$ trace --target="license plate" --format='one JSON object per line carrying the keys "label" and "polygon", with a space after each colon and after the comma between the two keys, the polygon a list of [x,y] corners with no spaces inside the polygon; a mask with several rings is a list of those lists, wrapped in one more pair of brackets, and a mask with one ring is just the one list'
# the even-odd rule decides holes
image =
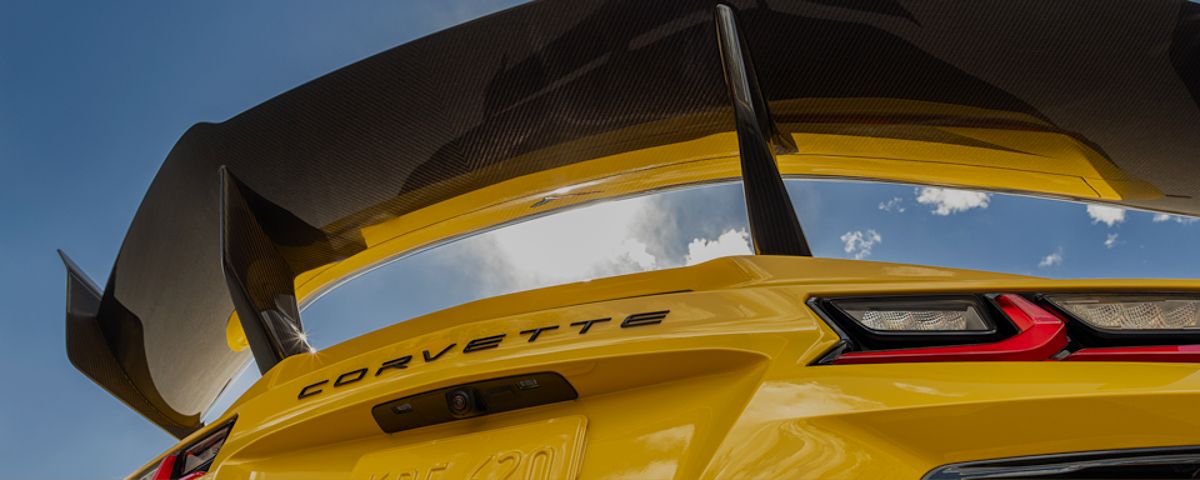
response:
{"label": "license plate", "polygon": [[575,478],[582,458],[583,443],[587,420],[582,416],[570,416],[467,434],[376,452],[363,456],[355,466],[353,478],[364,480],[504,479],[546,480]]}

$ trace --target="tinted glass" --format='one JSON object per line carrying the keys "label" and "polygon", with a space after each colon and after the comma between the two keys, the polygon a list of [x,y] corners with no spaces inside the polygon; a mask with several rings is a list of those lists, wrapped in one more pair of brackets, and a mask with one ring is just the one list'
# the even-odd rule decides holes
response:
{"label": "tinted glass", "polygon": [[722,256],[750,254],[751,247],[740,182],[692,187],[587,205],[495,229],[400,258],[361,276],[320,298],[302,313],[311,346],[320,349],[406,319],[478,299],[554,285],[651,270],[679,267]]}

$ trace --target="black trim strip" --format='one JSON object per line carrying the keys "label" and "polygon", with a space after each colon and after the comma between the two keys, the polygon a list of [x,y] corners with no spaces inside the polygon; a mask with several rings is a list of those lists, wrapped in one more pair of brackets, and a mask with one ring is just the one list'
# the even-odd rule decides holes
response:
{"label": "black trim strip", "polygon": [[967,462],[941,466],[924,475],[923,480],[976,480],[1020,478],[1025,479],[1092,478],[1162,479],[1193,478],[1200,474],[1200,446],[1183,446],[1096,451],[1029,456]]}
{"label": "black trim strip", "polygon": [[714,14],[718,44],[725,80],[733,106],[740,153],[744,192],[755,253],[761,255],[780,255],[811,256],[812,254],[794,210],[775,159],[775,152],[795,152],[795,146],[778,132],[773,122],[754,70],[747,44],[739,31],[735,12],[730,6],[721,4],[716,7]]}

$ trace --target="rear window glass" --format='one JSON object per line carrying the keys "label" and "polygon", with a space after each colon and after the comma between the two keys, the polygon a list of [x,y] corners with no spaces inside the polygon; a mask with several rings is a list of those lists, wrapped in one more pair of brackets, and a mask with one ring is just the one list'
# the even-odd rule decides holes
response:
{"label": "rear window glass", "polygon": [[[962,268],[1055,278],[1195,278],[1200,269],[1200,223],[1198,218],[1047,198],[881,182],[788,178],[786,185],[815,256]],[[725,256],[750,254],[752,247],[741,182],[687,187],[577,207],[502,227],[404,256],[350,281],[307,306],[302,315],[310,343],[317,350],[414,317],[475,300],[535,288],[644,271],[679,267]],[[209,415],[211,421],[260,376],[252,363],[223,393]]]}
{"label": "rear window glass", "polygon": [[1200,218],[1143,211],[1095,203],[1086,203],[1039,197],[892,183],[838,180],[789,179],[785,182],[815,256],[857,259],[991,271],[1054,278],[1196,278],[1200,268]]}
{"label": "rear window glass", "polygon": [[723,256],[751,254],[748,224],[740,182],[688,187],[576,207],[480,233],[397,259],[369,272],[324,295],[303,310],[303,319],[310,344],[318,350],[406,319],[475,300],[537,288],[632,273],[684,266]]}

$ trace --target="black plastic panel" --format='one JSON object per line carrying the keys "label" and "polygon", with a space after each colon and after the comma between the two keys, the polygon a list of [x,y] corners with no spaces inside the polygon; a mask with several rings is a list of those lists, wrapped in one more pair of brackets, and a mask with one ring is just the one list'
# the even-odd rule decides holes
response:
{"label": "black plastic panel", "polygon": [[543,372],[488,380],[449,387],[402,398],[375,406],[371,411],[374,418],[384,432],[391,433],[468,418],[576,399],[578,395],[566,379],[557,373]]}

